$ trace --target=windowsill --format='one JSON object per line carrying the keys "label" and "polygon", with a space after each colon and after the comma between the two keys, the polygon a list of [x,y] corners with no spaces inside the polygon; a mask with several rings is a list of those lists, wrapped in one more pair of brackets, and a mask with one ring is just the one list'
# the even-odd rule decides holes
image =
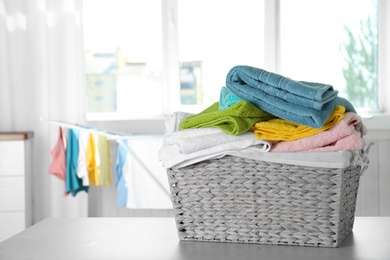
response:
{"label": "windowsill", "polygon": [[155,135],[155,134],[159,135],[164,133],[165,129],[164,119],[162,116],[157,118],[134,119],[122,120],[101,120],[87,121],[87,125],[98,128],[130,135]]}
{"label": "windowsill", "polygon": [[[100,127],[104,129],[109,129],[124,133],[135,134],[163,134],[165,130],[164,119],[163,115],[160,117],[155,117],[139,119],[119,120],[94,120],[88,121],[88,125],[96,127]],[[390,139],[390,114],[378,114],[376,115],[366,116],[362,116],[364,124],[368,127],[368,133],[367,138],[372,139]]]}
{"label": "windowsill", "polygon": [[96,113],[87,113],[86,116],[86,121],[90,122],[99,121],[108,121],[106,122],[115,121],[135,121],[140,120],[138,121],[153,120],[160,120],[164,118],[164,116],[160,115],[153,115],[147,116],[149,115],[143,116],[130,116],[130,118],[127,114],[112,112],[113,113],[107,112],[98,112]]}

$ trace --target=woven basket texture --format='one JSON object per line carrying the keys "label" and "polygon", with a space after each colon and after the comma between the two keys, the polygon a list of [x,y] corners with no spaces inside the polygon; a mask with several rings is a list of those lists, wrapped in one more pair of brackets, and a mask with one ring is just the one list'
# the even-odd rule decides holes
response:
{"label": "woven basket texture", "polygon": [[338,169],[296,166],[292,165],[273,163],[230,156],[226,156],[222,158],[209,160],[178,169],[174,167],[167,170],[177,230],[179,240],[241,243],[327,247],[338,247],[353,228],[355,208],[360,176],[360,166]]}

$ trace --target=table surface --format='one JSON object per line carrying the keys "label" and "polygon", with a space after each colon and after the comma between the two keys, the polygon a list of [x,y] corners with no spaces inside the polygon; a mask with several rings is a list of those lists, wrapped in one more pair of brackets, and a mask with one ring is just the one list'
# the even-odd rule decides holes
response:
{"label": "table surface", "polygon": [[341,259],[345,260],[352,259],[360,259],[379,260],[390,259],[390,217],[356,217],[353,231],[338,248],[327,248],[249,244],[244,244],[180,241],[177,236],[174,218],[52,218],[46,219],[18,234],[0,243],[0,259],[111,259],[167,259],[171,260],[178,259],[184,260],[189,259],[237,259],[241,260],[248,259],[297,259],[302,260]]}

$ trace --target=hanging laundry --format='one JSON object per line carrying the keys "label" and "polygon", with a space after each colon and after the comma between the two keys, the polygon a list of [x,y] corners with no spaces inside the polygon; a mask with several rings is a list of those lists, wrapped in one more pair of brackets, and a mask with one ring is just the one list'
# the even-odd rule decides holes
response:
{"label": "hanging laundry", "polygon": [[118,148],[116,166],[117,182],[116,180],[117,196],[117,205],[120,206],[125,207],[127,203],[127,199],[128,193],[124,176],[123,172],[123,168],[126,160],[127,155],[127,151],[124,145],[127,145],[127,140],[124,140],[119,143]]}
{"label": "hanging laundry", "polygon": [[68,132],[68,128],[63,128],[62,133],[62,139],[65,150],[66,152],[67,148],[67,142]]}
{"label": "hanging laundry", "polygon": [[51,151],[52,160],[51,164],[49,168],[49,173],[50,173],[62,180],[65,181],[66,171],[66,152],[64,142],[63,130],[60,126],[59,131],[58,139],[55,145]]}
{"label": "hanging laundry", "polygon": [[82,184],[82,180],[77,176],[77,167],[79,150],[78,137],[78,130],[69,129],[68,132],[67,142],[66,163],[66,178],[65,180],[66,192],[72,194],[74,197],[79,191],[84,191],[88,192],[89,187]]}
{"label": "hanging laundry", "polygon": [[[143,209],[171,209],[171,205],[169,191],[164,187],[167,183],[164,175],[160,174],[154,174],[154,169],[149,169],[149,163],[153,164],[153,160],[149,161],[146,166],[129,148],[127,139],[117,140],[118,134],[112,134],[108,133],[88,127],[63,123],[57,123],[62,125],[66,125],[66,132],[62,126],[60,127],[58,140],[52,150],[53,161],[50,167],[49,172],[64,181],[65,195],[72,194],[70,195],[75,196],[81,191],[89,192],[89,185],[104,186],[108,186],[112,185],[110,140],[115,139],[119,144],[115,168],[117,174],[115,185],[117,189],[117,205],[130,208]],[[136,150],[143,150],[149,146],[142,140]],[[151,154],[148,148],[144,156],[148,157]],[[133,160],[138,161],[134,165]],[[154,142],[151,147],[155,147]],[[178,123],[175,127],[179,128]]]}
{"label": "hanging laundry", "polygon": [[82,182],[84,186],[89,186],[89,178],[87,165],[87,161],[86,159],[88,146],[89,136],[90,135],[88,131],[85,131],[81,130],[78,137],[79,145],[78,165],[77,166],[77,176],[82,179]]}
{"label": "hanging laundry", "polygon": [[93,185],[99,185],[100,180],[99,173],[99,168],[97,167],[96,160],[98,156],[96,149],[94,134],[90,133],[89,135],[87,148],[86,157],[86,162],[89,180],[90,184]]}
{"label": "hanging laundry", "polygon": [[111,174],[111,170],[110,149],[110,145],[108,140],[105,136],[99,135],[98,135],[96,141],[97,139],[97,146],[96,144],[97,151],[95,155],[99,155],[99,159],[96,164],[99,169],[99,182],[100,186],[110,186],[112,185]]}

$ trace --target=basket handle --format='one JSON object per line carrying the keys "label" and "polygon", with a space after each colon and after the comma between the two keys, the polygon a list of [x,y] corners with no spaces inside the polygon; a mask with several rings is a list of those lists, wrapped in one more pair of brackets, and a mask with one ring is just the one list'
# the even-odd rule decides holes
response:
{"label": "basket handle", "polygon": [[353,165],[361,166],[360,172],[360,176],[362,176],[364,172],[365,172],[369,165],[369,163],[370,161],[368,156],[371,146],[375,144],[374,143],[372,140],[366,147],[366,148],[361,149],[359,156],[355,156],[353,161]]}

